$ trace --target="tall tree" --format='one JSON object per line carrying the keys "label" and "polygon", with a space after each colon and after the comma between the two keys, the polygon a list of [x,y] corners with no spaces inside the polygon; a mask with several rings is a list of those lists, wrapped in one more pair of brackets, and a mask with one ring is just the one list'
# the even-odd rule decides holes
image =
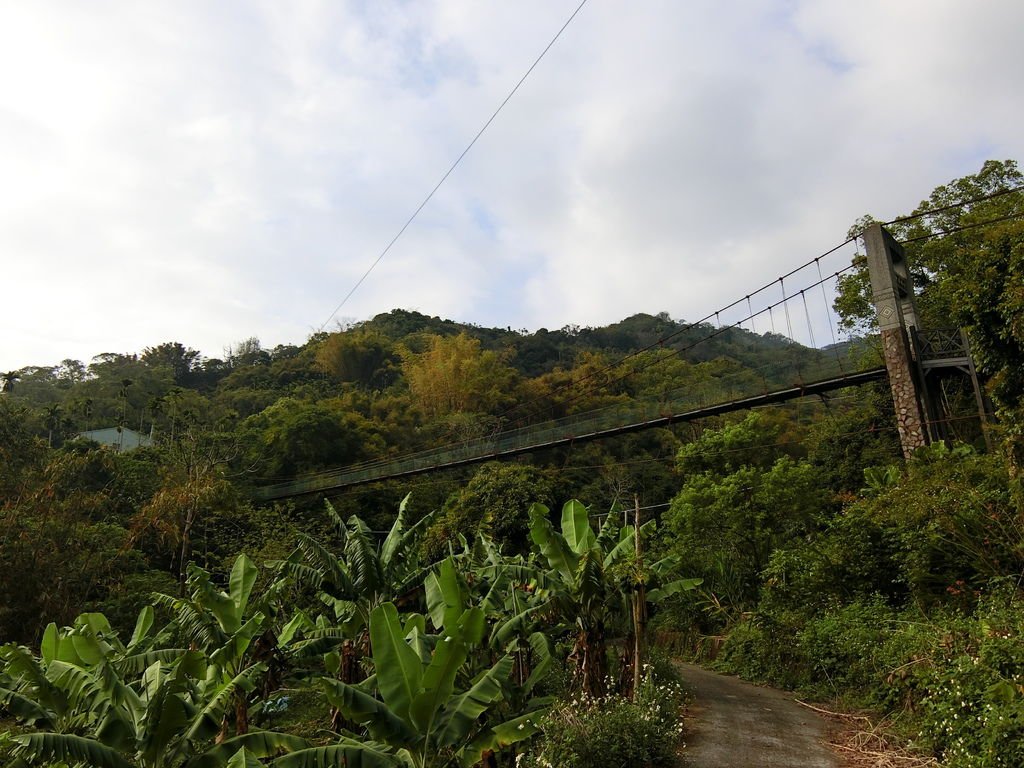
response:
{"label": "tall tree", "polygon": [[12,391],[16,382],[20,380],[21,376],[20,371],[9,371],[0,375],[0,381],[2,381],[2,386],[0,386],[0,392],[7,393]]}
{"label": "tall tree", "polygon": [[317,365],[326,373],[341,382],[350,382],[366,388],[382,389],[391,383],[398,376],[397,365],[399,359],[392,341],[382,334],[371,330],[356,330],[328,335],[319,345],[316,352]]}
{"label": "tall tree", "polygon": [[815,467],[805,461],[795,461],[776,444],[792,442],[782,437],[784,423],[775,423],[755,412],[741,422],[716,430],[708,430],[696,441],[680,449],[677,466],[685,480],[664,518],[672,535],[670,546],[687,568],[699,574],[720,597],[741,608],[749,608],[757,600],[762,572],[776,548],[811,531],[827,506],[828,494]]}
{"label": "tall tree", "polygon": [[198,521],[215,509],[230,507],[238,502],[234,490],[224,475],[225,467],[236,459],[241,450],[236,442],[193,425],[179,432],[176,439],[169,444],[160,488],[139,511],[133,522],[135,537],[154,532],[161,540],[174,548],[180,590],[184,592],[188,567],[192,558],[193,532]]}
{"label": "tall tree", "polygon": [[357,414],[338,408],[333,401],[307,402],[284,396],[270,407],[244,421],[240,431],[248,449],[251,463],[261,475],[268,477],[282,477],[340,466],[378,455],[383,449],[383,443],[370,422]]}
{"label": "tall tree", "polygon": [[190,383],[190,374],[198,366],[202,357],[198,351],[187,347],[178,342],[166,342],[154,347],[146,347],[141,356],[142,362],[151,367],[163,367],[171,370],[175,385],[186,385]]}
{"label": "tall tree", "polygon": [[61,361],[56,374],[58,379],[70,385],[74,385],[86,378],[87,373],[85,365],[79,360],[67,358]]}
{"label": "tall tree", "polygon": [[[976,300],[996,292],[1004,295],[1006,286],[993,286],[991,273],[982,285],[963,285],[962,280],[968,276],[986,277],[986,272],[998,272],[1007,277],[1008,264],[992,258],[1013,250],[1013,243],[1024,237],[1024,193],[1007,193],[1024,185],[1024,178],[1015,161],[985,161],[979,172],[939,186],[909,214],[899,217],[888,228],[897,240],[903,241],[911,268],[922,322],[929,327],[944,327],[952,322],[970,328],[977,324],[979,306]],[[861,257],[854,261],[858,269],[840,278],[836,306],[842,325],[850,330],[865,331],[876,326],[865,259]],[[857,236],[869,223],[879,220],[869,214],[858,219],[850,229],[850,236]],[[1002,328],[980,328],[975,330],[980,341],[985,334],[998,333]],[[999,301],[989,309],[997,310]]]}
{"label": "tall tree", "polygon": [[510,402],[516,378],[514,370],[503,361],[497,352],[481,350],[480,341],[463,332],[454,337],[428,336],[425,350],[420,353],[404,352],[402,369],[414,400],[428,417],[435,418],[462,412],[488,413]]}

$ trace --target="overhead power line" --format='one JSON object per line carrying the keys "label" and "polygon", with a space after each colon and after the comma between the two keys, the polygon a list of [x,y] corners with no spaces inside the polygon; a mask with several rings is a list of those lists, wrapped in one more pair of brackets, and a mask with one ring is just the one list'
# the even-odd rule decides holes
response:
{"label": "overhead power line", "polygon": [[1013,213],[979,222],[962,225],[949,230],[934,232],[900,241],[903,244],[918,242],[934,238],[943,237],[959,233],[964,231],[1017,219],[1024,218],[1024,211]]}
{"label": "overhead power line", "polygon": [[385,247],[325,321],[319,327],[320,332],[332,320],[409,227],[447,179],[456,169],[464,158],[533,71],[585,5],[588,0],[582,0],[527,70],[491,115],[469,143]]}
{"label": "overhead power line", "polygon": [[900,217],[883,223],[884,226],[910,221],[989,200],[1024,190],[1024,186],[1019,186],[1001,189],[989,194],[973,198],[963,200],[950,204],[930,209],[903,217]]}

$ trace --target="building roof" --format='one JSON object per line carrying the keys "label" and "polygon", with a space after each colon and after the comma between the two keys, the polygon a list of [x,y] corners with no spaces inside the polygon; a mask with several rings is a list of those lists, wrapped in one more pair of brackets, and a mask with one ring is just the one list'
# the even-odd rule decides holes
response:
{"label": "building roof", "polygon": [[149,436],[126,427],[110,427],[85,431],[78,434],[78,436],[98,443],[102,445],[111,447],[120,452],[133,450],[137,448],[151,445],[152,441]]}

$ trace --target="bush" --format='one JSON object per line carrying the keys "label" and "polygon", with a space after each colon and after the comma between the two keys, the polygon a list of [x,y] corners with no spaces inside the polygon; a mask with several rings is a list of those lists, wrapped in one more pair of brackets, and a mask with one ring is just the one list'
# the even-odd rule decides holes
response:
{"label": "bush", "polygon": [[926,681],[921,734],[949,768],[983,768],[1024,765],[1024,599],[1013,584],[996,584],[991,594],[983,598],[974,619],[966,622],[944,638]]}
{"label": "bush", "polygon": [[654,674],[654,668],[647,665],[647,675],[641,684],[636,702],[614,695],[593,699],[580,696],[555,704],[541,722],[541,738],[518,764],[530,768],[644,768],[674,764],[681,737],[682,708],[685,698],[681,684],[676,680]]}
{"label": "bush", "polygon": [[972,611],[934,609],[928,618],[909,611],[897,612],[881,598],[863,599],[808,617],[795,613],[758,615],[736,624],[724,646],[718,666],[749,678],[803,690],[805,694],[838,697],[848,706],[864,706],[880,711],[908,713],[911,717],[901,730],[911,732],[949,768],[993,768],[999,766],[1024,766],[1024,595],[1012,579],[995,579],[983,588]]}
{"label": "bush", "polygon": [[795,638],[803,624],[802,617],[791,613],[784,613],[777,616],[762,614],[744,619],[733,627],[723,645],[714,667],[756,682],[769,683],[789,689],[801,689],[810,682],[810,664]]}
{"label": "bush", "polygon": [[912,709],[920,698],[920,665],[926,664],[936,644],[935,624],[911,621],[912,616],[900,615],[878,596],[836,608],[809,620],[796,639],[810,667],[812,678],[820,682],[812,693],[840,697],[849,705],[864,706],[878,710]]}
{"label": "bush", "polygon": [[876,650],[886,641],[893,619],[893,611],[879,600],[869,602],[855,602],[811,619],[798,636],[798,643],[818,679],[824,679],[834,691],[847,690],[866,695],[885,680],[885,672],[876,666]]}
{"label": "bush", "polygon": [[448,554],[450,544],[459,549],[458,537],[460,533],[472,542],[483,532],[510,553],[525,553],[529,551],[528,510],[532,503],[537,502],[549,505],[553,498],[551,480],[543,471],[530,465],[489,463],[481,467],[467,485],[451,494],[445,502],[443,513],[427,531],[422,546],[425,557],[432,561],[441,559]]}
{"label": "bush", "polygon": [[806,539],[794,542],[774,552],[762,576],[764,581],[760,611],[795,611],[810,616],[826,611],[838,605],[871,598],[878,593],[893,603],[906,597],[906,588],[895,560],[895,546],[892,533],[859,505],[852,505],[829,521],[824,528]]}

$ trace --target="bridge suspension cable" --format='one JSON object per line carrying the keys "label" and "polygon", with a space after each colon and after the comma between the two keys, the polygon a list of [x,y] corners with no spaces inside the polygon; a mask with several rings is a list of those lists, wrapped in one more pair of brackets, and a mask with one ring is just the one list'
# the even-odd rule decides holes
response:
{"label": "bridge suspension cable", "polygon": [[940,237],[944,237],[956,234],[973,229],[1005,222],[1018,219],[1024,218],[1024,210],[1017,212],[979,222],[972,223],[961,225],[952,229],[930,233],[900,241],[903,244],[913,243]]}
{"label": "bridge suspension cable", "polygon": [[[817,265],[820,273],[820,262],[845,247],[855,242],[855,238],[850,238],[800,265],[781,276],[766,283],[742,297],[722,306],[693,322],[685,324],[652,342],[619,358],[615,361],[585,374],[580,378],[553,388],[550,394],[554,395],[567,389],[575,388],[584,382],[615,370],[625,362],[657,348],[663,348],[666,343],[724,314],[745,302],[750,307],[751,299],[770,289],[780,282],[813,265]],[[539,401],[539,397],[515,405],[498,415],[498,419],[505,419]],[[745,320],[754,317],[764,312],[752,313]]]}
{"label": "bridge suspension cable", "polygon": [[[823,285],[853,268],[852,264],[827,276],[821,277],[820,260],[852,241],[847,241],[758,289],[746,296],[725,306],[719,313],[746,303],[750,307],[750,298],[770,289],[787,276],[791,276],[814,264],[820,277],[796,293],[790,294],[755,311],[749,310],[746,316],[718,327],[680,348],[666,350],[665,354],[638,365],[610,380],[597,382],[558,404],[563,409],[604,388],[620,384],[633,376],[685,353],[714,338],[725,334],[747,322],[754,323],[757,317],[767,312],[771,315],[779,307],[799,298],[806,302],[806,292]],[[411,451],[398,455],[352,465],[323,473],[316,473],[315,477],[325,481],[332,476],[357,472],[369,472],[382,466],[449,453],[465,446],[464,441],[424,450]],[[749,370],[737,375],[737,380],[747,385],[746,390],[729,384],[729,377],[714,379],[719,395],[727,390],[736,399],[752,396],[749,377],[753,375],[764,385],[758,388],[762,395],[769,392],[768,378],[771,372],[778,376],[777,365],[767,365],[759,370]],[[480,441],[501,441],[528,431],[551,427],[559,421],[546,421],[536,424],[535,418],[543,415],[544,408],[534,410],[517,421],[518,427],[496,431]],[[602,415],[619,409],[616,405],[605,409],[575,414],[562,418],[575,421],[588,420],[605,424],[615,420]],[[798,371],[797,379],[800,383],[830,377],[835,370],[835,366],[825,369],[819,366],[817,370]],[[697,397],[688,391],[687,408],[694,409],[706,408],[723,399],[704,394]],[[590,380],[599,372],[607,373],[613,371],[624,362],[636,358],[638,353],[632,353],[583,378]],[[700,323],[692,323],[667,335],[663,339],[673,338],[688,330],[698,327]],[[839,374],[844,375],[841,358],[837,355]],[[645,352],[660,346],[657,342],[646,347]],[[565,386],[555,389],[564,392]],[[530,404],[538,403],[538,399],[533,399]]]}
{"label": "bridge suspension cable", "polygon": [[[421,451],[323,472],[266,487],[260,493],[267,498],[295,495],[398,476],[408,476],[436,469],[467,465],[481,461],[630,432],[798,398],[807,395],[870,382],[885,374],[882,368],[850,373],[836,370],[835,365],[822,358],[815,363],[796,369],[796,383],[784,384],[780,382],[793,380],[778,363],[765,364],[759,371],[746,369],[735,374],[730,384],[729,377],[710,379],[707,389],[684,386],[664,394],[659,402],[638,401],[580,414]],[[669,353],[674,356],[791,301],[805,302],[807,292],[853,268],[849,266],[804,287],[734,322],[722,325],[683,348]],[[662,356],[633,368],[605,385],[614,384],[664,361],[666,357]],[[586,394],[578,392],[574,400]]]}
{"label": "bridge suspension cable", "polygon": [[[767,312],[771,315],[775,308],[785,305],[798,294],[794,294],[777,301],[730,324],[717,328],[706,335],[683,347],[669,350],[666,354],[645,363],[609,381],[602,382],[579,393],[560,404],[563,408],[606,387],[621,383],[631,376],[663,363],[735,328],[740,327],[743,322],[753,321],[757,317]],[[852,264],[805,287],[802,291],[810,290],[838,277],[854,268]],[[605,367],[602,372],[612,371],[624,361],[636,357],[636,353],[626,356],[616,364]],[[770,287],[784,280],[780,278],[765,287]],[[657,345],[649,345],[644,351],[648,351]],[[733,302],[729,307],[735,306],[740,302]],[[679,335],[675,333],[668,336]]]}
{"label": "bridge suspension cable", "polygon": [[[648,369],[691,349],[733,327],[742,327],[743,322],[750,322],[752,331],[756,333],[756,318],[768,311],[770,324],[775,334],[774,310],[781,305],[786,321],[788,337],[795,340],[788,304],[788,300],[799,294],[786,294],[784,280],[813,265],[818,269],[819,280],[798,292],[805,305],[811,347],[816,348],[810,316],[806,309],[806,292],[820,285],[832,342],[832,347],[839,366],[844,367],[838,349],[838,342],[825,288],[826,284],[854,268],[853,264],[826,277],[821,276],[821,260],[857,240],[854,236],[739,299],[719,308],[696,321],[682,326],[657,340],[573,381],[554,388],[549,396],[568,389],[577,387],[583,382],[617,370],[625,362],[657,348],[663,348],[665,343],[713,319],[717,322],[715,331],[685,347],[671,351],[662,357],[609,381],[604,381],[583,390],[560,405],[564,407],[605,388],[621,382],[633,374]],[[964,231],[1024,217],[1024,211],[963,225],[946,231],[937,232],[901,241],[909,243],[955,234]],[[965,200],[898,219],[893,222],[905,221],[981,202],[1024,190],[1021,186]],[[751,308],[751,298],[771,288],[777,284],[781,287],[783,299],[755,313]],[[720,315],[746,301],[748,308],[748,316],[723,328]],[[505,418],[535,403],[539,398],[518,404],[498,416]],[[520,423],[542,413],[548,406],[534,410],[516,422]]]}

